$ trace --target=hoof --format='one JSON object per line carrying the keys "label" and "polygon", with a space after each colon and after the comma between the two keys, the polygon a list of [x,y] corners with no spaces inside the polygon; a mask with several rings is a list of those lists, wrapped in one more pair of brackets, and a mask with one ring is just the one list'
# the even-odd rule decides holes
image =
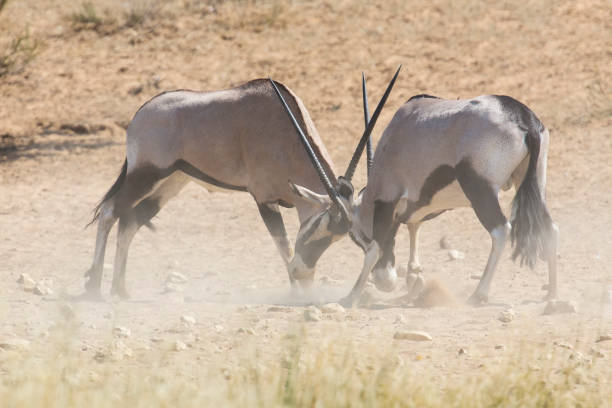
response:
{"label": "hoof", "polygon": [[467,303],[475,306],[487,303],[488,301],[488,295],[486,294],[482,294],[478,292],[476,292],[470,296]]}
{"label": "hoof", "polygon": [[408,264],[408,272],[411,273],[419,273],[423,272],[423,267],[418,263],[412,262]]}
{"label": "hoof", "polygon": [[425,280],[421,274],[413,273],[409,273],[406,278],[406,282],[408,293],[409,298],[413,300],[419,296],[423,290],[425,286]]}
{"label": "hoof", "polygon": [[357,305],[358,301],[358,299],[351,295],[348,295],[340,300],[338,303],[342,306],[346,308],[353,308]]}
{"label": "hoof", "polygon": [[87,290],[83,293],[72,298],[72,300],[77,301],[81,301],[100,302],[104,301],[104,300],[99,289],[95,290]]}
{"label": "hoof", "polygon": [[131,296],[129,294],[125,288],[126,287],[116,286],[118,287],[113,286],[111,289],[111,295],[114,296],[118,296],[120,299],[125,300],[129,300]]}

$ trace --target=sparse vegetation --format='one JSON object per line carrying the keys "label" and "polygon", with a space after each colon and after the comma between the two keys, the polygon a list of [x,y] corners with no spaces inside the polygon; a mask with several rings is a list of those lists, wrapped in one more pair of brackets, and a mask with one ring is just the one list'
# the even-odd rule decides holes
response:
{"label": "sparse vegetation", "polygon": [[87,28],[96,29],[103,24],[104,20],[99,14],[94,5],[93,2],[83,2],[79,10],[73,13],[69,17],[74,25],[83,28]]}
{"label": "sparse vegetation", "polygon": [[[482,368],[469,375],[436,379],[418,374],[419,365],[428,364],[424,361],[403,361],[398,355],[375,360],[371,351],[356,350],[339,339],[321,347],[309,346],[299,340],[292,340],[276,358],[265,361],[255,352],[245,354],[241,363],[223,368],[198,365],[189,368],[173,366],[173,351],[160,352],[164,361],[153,361],[150,368],[105,358],[106,352],[76,351],[69,340],[61,341],[45,353],[43,360],[23,359],[19,352],[5,353],[1,364],[6,373],[0,379],[0,400],[12,407],[40,406],[51,407],[120,407],[124,406],[159,407],[245,406],[252,407],[362,407],[427,407],[432,406],[475,407],[545,407],[604,406],[612,397],[612,387],[605,377],[593,375],[593,363],[568,358],[562,352],[552,358],[541,350],[530,352],[528,357],[537,362],[528,364],[525,357],[515,357],[493,369]],[[116,374],[121,366],[121,375]]]}
{"label": "sparse vegetation", "polygon": [[133,0],[129,2],[127,11],[125,13],[125,27],[133,27],[142,25],[145,21],[154,17],[159,11],[160,6],[158,0]]}
{"label": "sparse vegetation", "polygon": [[30,36],[29,31],[25,31],[12,39],[5,49],[0,51],[0,77],[9,74],[21,73],[26,67],[35,57],[39,51],[41,46],[41,41]]}

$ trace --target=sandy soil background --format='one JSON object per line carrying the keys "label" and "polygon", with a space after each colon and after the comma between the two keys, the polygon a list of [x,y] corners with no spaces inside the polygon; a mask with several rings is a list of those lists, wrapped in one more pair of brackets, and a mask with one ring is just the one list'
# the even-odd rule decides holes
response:
{"label": "sandy soil background", "polygon": [[[612,5],[600,0],[499,2],[407,1],[222,2],[189,0],[164,2],[103,0],[95,5],[99,22],[79,22],[76,14],[84,12],[82,3],[44,0],[13,0],[0,13],[0,53],[8,54],[15,38],[24,38],[0,82],[0,340],[23,339],[42,346],[64,309],[61,293],[79,294],[93,254],[95,228],[86,228],[96,203],[113,182],[124,159],[125,128],[140,105],[159,92],[176,88],[221,89],[269,75],[287,85],[303,99],[338,169],[344,169],[363,126],[360,97],[360,74],[367,72],[371,101],[377,101],[398,63],[404,67],[375,133],[376,140],[396,109],[412,95],[424,92],[452,99],[490,93],[511,95],[528,105],[551,130],[548,175],[548,208],[560,228],[559,266],[561,299],[576,303],[577,313],[544,316],[541,286],[548,280],[543,262],[533,272],[510,262],[508,247],[496,273],[488,305],[476,308],[462,304],[478,283],[491,243],[471,210],[451,211],[423,226],[421,259],[427,277],[440,281],[456,299],[455,305],[428,309],[408,307],[357,309],[324,315],[321,322],[304,323],[304,308],[291,299],[286,271],[251,198],[245,194],[209,193],[192,183],[155,218],[157,233],[142,229],[132,244],[126,280],[134,300],[123,302],[108,297],[114,241],[111,237],[104,279],[106,302],[70,304],[80,326],[76,336],[81,352],[94,358],[122,325],[132,333],[123,341],[133,352],[128,363],[147,365],[151,358],[183,341],[189,348],[172,355],[167,364],[206,364],[222,368],[239,362],[240,350],[259,349],[261,358],[275,355],[287,333],[303,329],[313,341],[341,334],[358,346],[379,347],[381,355],[392,350],[405,360],[423,361],[415,366],[432,376],[465,375],[486,365],[494,365],[510,353],[567,343],[589,357],[592,346],[602,353],[601,375],[611,375],[612,341],[594,343],[599,336],[612,331],[612,233]],[[303,301],[334,302],[347,293],[361,267],[362,253],[346,238],[327,251],[318,264],[316,293]],[[16,282],[23,272],[47,284],[54,292],[40,297]],[[424,330],[434,338],[431,342],[394,341],[393,334],[402,330]],[[175,271],[188,278],[182,292],[163,293],[167,276]],[[403,228],[398,235],[397,259],[404,264],[408,258],[408,233]],[[451,261],[438,242],[444,236],[466,259]],[[298,221],[293,211],[284,212],[290,235],[295,236]],[[515,312],[514,320],[504,323],[497,319],[509,307]],[[356,185],[365,185],[365,167],[359,166]],[[181,316],[192,316],[196,324],[181,322]],[[513,192],[502,197],[507,210]]]}

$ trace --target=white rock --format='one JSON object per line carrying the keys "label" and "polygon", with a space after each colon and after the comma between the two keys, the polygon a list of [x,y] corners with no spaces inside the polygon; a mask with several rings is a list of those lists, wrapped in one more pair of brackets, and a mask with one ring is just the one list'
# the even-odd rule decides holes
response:
{"label": "white rock", "polygon": [[425,341],[431,341],[432,339],[431,335],[423,331],[399,331],[394,334],[394,339],[399,340]]}
{"label": "white rock", "polygon": [[115,337],[122,338],[127,338],[131,336],[131,330],[128,328],[121,326],[115,326],[113,330],[113,335],[114,333]]}
{"label": "white rock", "polygon": [[345,308],[341,305],[337,303],[330,303],[320,306],[320,311],[325,314],[345,313]]}
{"label": "white rock", "polygon": [[187,315],[183,315],[182,317],[181,315],[181,321],[183,324],[185,326],[192,329],[196,322],[195,318],[192,316]]}
{"label": "white rock", "polygon": [[571,301],[551,300],[547,304],[543,312],[544,315],[548,315],[570,313],[577,313],[577,308],[575,302]]}
{"label": "white rock", "polygon": [[30,347],[30,343],[28,340],[16,338],[5,339],[0,341],[0,349],[7,350],[28,350]]}
{"label": "white rock", "polygon": [[31,292],[35,289],[36,285],[36,282],[32,279],[30,275],[26,273],[22,273],[17,281],[19,283],[22,285],[22,289],[27,292]]}
{"label": "white rock", "polygon": [[168,276],[166,280],[167,283],[179,284],[183,284],[187,283],[187,279],[186,276],[178,272],[173,272],[168,275]]}
{"label": "white rock", "polygon": [[187,349],[187,345],[185,343],[180,340],[176,340],[173,347],[174,351],[182,351]]}
{"label": "white rock", "polygon": [[509,310],[502,311],[498,317],[498,320],[504,323],[508,323],[514,320],[516,313],[511,309],[507,309]]}
{"label": "white rock", "polygon": [[42,282],[38,282],[40,283],[37,283],[33,290],[33,293],[40,296],[44,296],[51,295],[53,294],[53,290]]}
{"label": "white rock", "polygon": [[305,321],[309,321],[314,322],[323,320],[322,319],[322,315],[321,310],[313,306],[310,307],[304,310],[304,317]]}
{"label": "white rock", "polygon": [[450,260],[458,260],[463,259],[465,258],[465,254],[463,252],[453,249],[452,249],[448,251],[448,255]]}
{"label": "white rock", "polygon": [[225,328],[221,325],[218,324],[214,326],[215,331],[218,332],[218,333],[223,331],[224,329]]}

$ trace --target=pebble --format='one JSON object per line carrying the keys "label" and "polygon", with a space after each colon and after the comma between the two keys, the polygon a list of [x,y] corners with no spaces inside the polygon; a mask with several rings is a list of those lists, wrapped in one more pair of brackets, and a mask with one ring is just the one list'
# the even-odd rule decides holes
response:
{"label": "pebble", "polygon": [[187,279],[186,276],[178,272],[171,272],[167,277],[166,281],[167,283],[178,284],[183,284],[187,283]]}
{"label": "pebble", "polygon": [[196,322],[195,318],[192,316],[187,315],[183,315],[180,319],[184,326],[188,327],[189,328],[193,328]]}
{"label": "pebble", "polygon": [[53,294],[53,290],[42,282],[40,282],[33,288],[33,293],[40,296],[52,295]]}
{"label": "pebble", "polygon": [[7,339],[0,341],[0,349],[7,350],[28,350],[30,347],[30,343],[28,340],[16,338],[10,338],[12,339]]}
{"label": "pebble", "polygon": [[185,343],[180,340],[176,340],[173,347],[174,351],[181,351],[186,350],[187,346]]}
{"label": "pebble", "polygon": [[22,289],[27,292],[31,292],[35,289],[36,285],[36,283],[31,277],[31,276],[26,273],[22,273],[17,281],[19,283],[22,285]]}
{"label": "pebble", "polygon": [[440,239],[439,244],[440,248],[443,249],[450,249],[451,247],[447,237],[445,236],[444,236]]}
{"label": "pebble", "polygon": [[322,315],[321,310],[313,306],[310,307],[304,310],[304,320],[307,321],[314,322],[323,320],[322,319]]}
{"label": "pebble", "polygon": [[600,335],[596,341],[597,343],[605,341],[609,341],[612,340],[612,335]]}
{"label": "pebble", "polygon": [[114,333],[115,337],[122,338],[126,338],[130,337],[131,333],[131,329],[121,326],[115,326],[113,330],[113,335]]}
{"label": "pebble", "polygon": [[272,312],[287,313],[291,312],[292,309],[290,307],[282,306],[272,306],[267,309],[267,312]]}
{"label": "pebble", "polygon": [[498,317],[498,320],[504,323],[508,323],[514,320],[516,313],[511,309],[507,309],[509,310],[502,311]]}
{"label": "pebble", "polygon": [[399,331],[394,334],[393,338],[397,340],[402,340],[423,341],[431,341],[432,339],[431,335],[423,331]]}
{"label": "pebble", "polygon": [[450,260],[458,260],[463,259],[465,258],[465,254],[463,252],[453,249],[452,249],[448,251],[448,255]]}
{"label": "pebble", "polygon": [[460,348],[458,351],[458,355],[465,355],[467,354],[467,350],[464,348]]}
{"label": "pebble", "polygon": [[345,308],[341,305],[337,303],[327,303],[329,304],[325,304],[320,307],[320,311],[325,314],[345,313]]}
{"label": "pebble", "polygon": [[494,348],[497,350],[504,350],[505,348],[505,346],[503,345],[496,345]]}
{"label": "pebble", "polygon": [[569,313],[577,313],[577,308],[575,302],[571,301],[551,300],[547,304],[543,312],[544,315],[562,314]]}
{"label": "pebble", "polygon": [[254,335],[256,334],[254,330],[255,329],[249,328],[239,328],[237,331],[237,333],[245,334]]}
{"label": "pebble", "polygon": [[218,324],[214,326],[215,331],[218,332],[222,332],[224,329],[225,328],[221,325]]}

